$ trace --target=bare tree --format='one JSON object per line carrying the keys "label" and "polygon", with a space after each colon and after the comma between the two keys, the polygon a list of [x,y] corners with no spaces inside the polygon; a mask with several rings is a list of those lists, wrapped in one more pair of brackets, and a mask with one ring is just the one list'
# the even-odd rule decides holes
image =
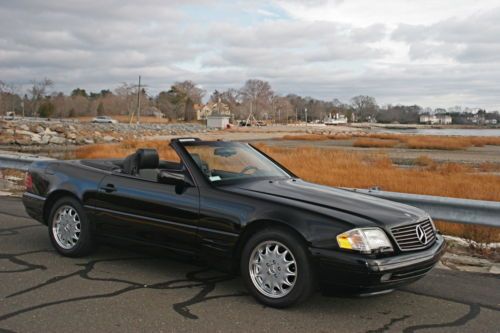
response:
{"label": "bare tree", "polygon": [[293,106],[288,99],[288,98],[280,96],[274,96],[273,99],[273,107],[275,112],[274,116],[276,124],[277,123],[288,123],[289,116],[293,114]]}
{"label": "bare tree", "polygon": [[115,93],[117,97],[117,104],[118,110],[117,110],[119,114],[125,114],[129,116],[131,121],[134,112],[137,106],[137,102],[136,98],[137,94],[137,86],[126,82],[123,82],[120,86],[115,89]]}
{"label": "bare tree", "polygon": [[367,121],[372,119],[376,116],[378,108],[375,98],[369,96],[359,95],[351,99],[351,105],[355,113],[359,120],[363,121]]}
{"label": "bare tree", "polygon": [[192,81],[186,80],[188,81],[177,82],[171,87],[174,88],[178,91],[184,94],[186,97],[191,99],[193,103],[198,104],[200,104],[204,95],[205,95],[205,91],[201,88],[200,88]]}
{"label": "bare tree", "polygon": [[22,107],[22,100],[18,93],[19,91],[19,86],[13,83],[6,83],[0,80],[0,114],[7,114],[7,112],[14,112],[19,111]]}
{"label": "bare tree", "polygon": [[31,80],[31,86],[27,91],[30,98],[30,105],[31,103],[30,112],[31,116],[35,115],[39,107],[40,103],[44,98],[47,94],[48,88],[52,87],[54,83],[53,81],[47,78],[40,80]]}
{"label": "bare tree", "polygon": [[240,95],[241,93],[243,103],[247,106],[248,113],[252,112],[256,117],[262,117],[265,113],[269,114],[272,109],[272,98],[274,94],[270,85],[267,81],[252,79],[246,81],[245,85],[240,89]]}

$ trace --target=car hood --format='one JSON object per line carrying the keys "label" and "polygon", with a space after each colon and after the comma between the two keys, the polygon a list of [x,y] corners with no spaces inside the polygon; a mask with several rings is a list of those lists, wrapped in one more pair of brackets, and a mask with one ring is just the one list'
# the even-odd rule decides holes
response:
{"label": "car hood", "polygon": [[289,180],[268,181],[270,180],[262,181],[250,182],[237,185],[237,188],[248,193],[258,193],[283,198],[290,201],[299,202],[357,216],[369,221],[380,226],[389,226],[407,223],[419,220],[427,216],[425,212],[418,208],[366,195],[343,189],[325,186],[307,182],[297,179],[287,179]]}

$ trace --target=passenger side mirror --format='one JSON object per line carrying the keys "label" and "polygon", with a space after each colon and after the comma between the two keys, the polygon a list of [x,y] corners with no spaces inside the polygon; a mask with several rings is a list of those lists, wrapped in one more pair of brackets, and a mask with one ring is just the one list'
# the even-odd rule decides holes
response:
{"label": "passenger side mirror", "polygon": [[176,186],[183,185],[191,185],[191,181],[187,180],[185,174],[182,172],[175,172],[164,170],[160,170],[158,176],[158,182],[164,184],[172,185]]}

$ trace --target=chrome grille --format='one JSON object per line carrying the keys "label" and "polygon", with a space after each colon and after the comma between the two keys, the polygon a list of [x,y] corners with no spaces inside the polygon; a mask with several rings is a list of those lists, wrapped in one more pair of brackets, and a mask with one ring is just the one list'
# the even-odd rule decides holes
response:
{"label": "chrome grille", "polygon": [[390,230],[397,244],[401,251],[409,251],[421,249],[425,248],[433,244],[436,238],[434,229],[431,221],[429,219],[419,222],[407,225],[395,227]]}

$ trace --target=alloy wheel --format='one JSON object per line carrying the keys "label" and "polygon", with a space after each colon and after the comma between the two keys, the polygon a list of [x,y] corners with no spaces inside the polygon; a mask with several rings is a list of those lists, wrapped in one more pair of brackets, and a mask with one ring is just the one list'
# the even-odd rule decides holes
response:
{"label": "alloy wheel", "polygon": [[81,223],[80,218],[76,209],[68,205],[64,205],[59,208],[54,215],[52,226],[52,232],[55,240],[60,247],[67,250],[72,249],[77,243],[80,237],[81,229]]}
{"label": "alloy wheel", "polygon": [[255,247],[250,257],[249,264],[249,271],[252,282],[259,292],[268,297],[273,298],[282,298],[291,292],[297,279],[298,270],[296,261],[292,252],[282,243],[275,241],[265,241]]}

